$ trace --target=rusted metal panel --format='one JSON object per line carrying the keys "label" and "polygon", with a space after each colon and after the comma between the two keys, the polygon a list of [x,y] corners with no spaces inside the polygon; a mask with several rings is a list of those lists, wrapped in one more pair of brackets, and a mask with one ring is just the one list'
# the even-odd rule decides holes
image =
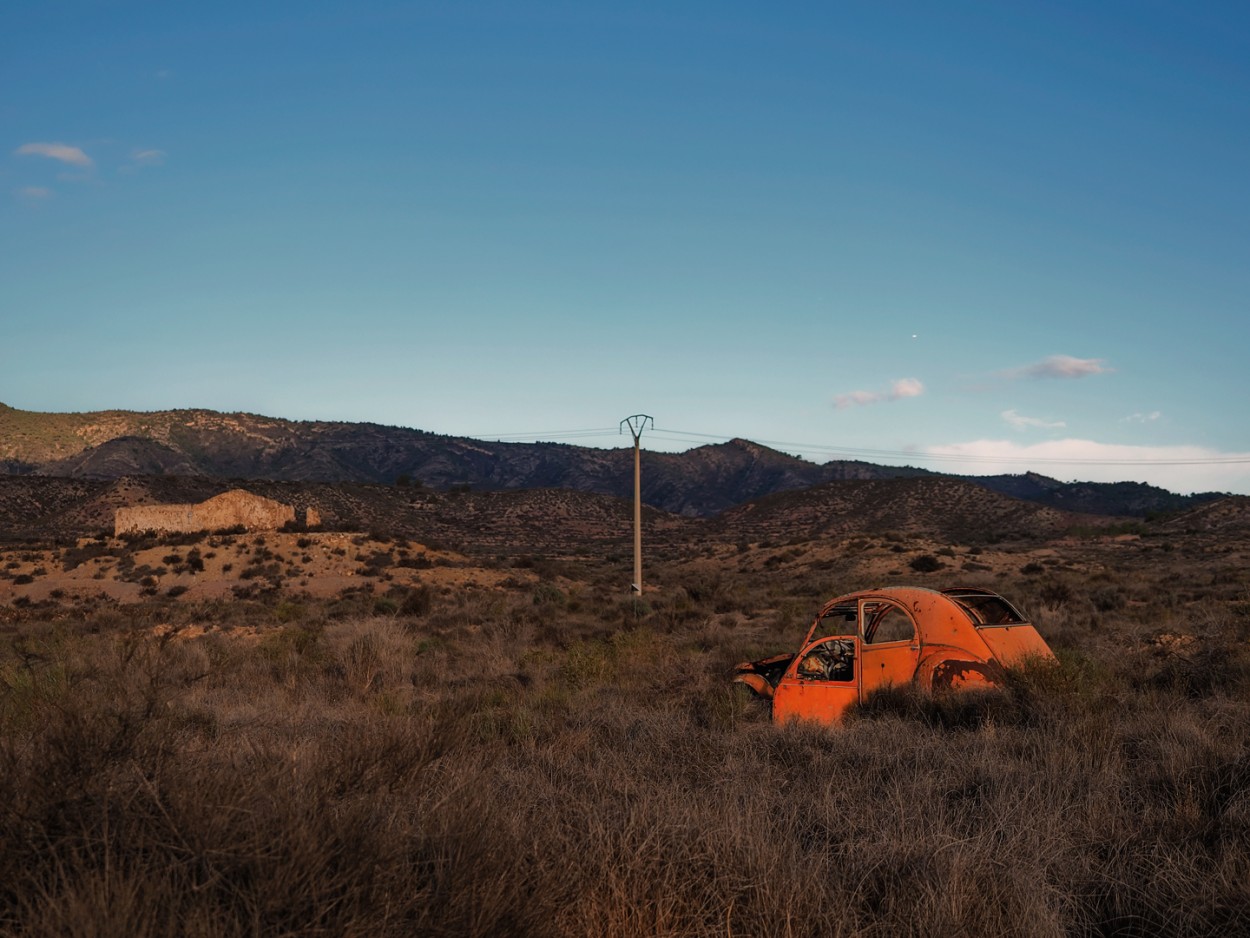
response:
{"label": "rusted metal panel", "polygon": [[840,722],[845,710],[859,700],[858,684],[840,685],[807,683],[793,678],[783,678],[773,694],[773,721],[779,724],[795,719],[811,720],[828,724]]}
{"label": "rusted metal panel", "polygon": [[977,660],[966,655],[962,650],[950,648],[931,655],[923,661],[917,672],[917,683],[933,693],[980,688],[1000,687],[1005,685],[1006,671],[998,662]]}
{"label": "rusted metal panel", "polygon": [[978,630],[980,636],[989,648],[993,656],[1006,667],[1016,665],[1029,658],[1053,658],[1053,653],[1032,625],[1024,624],[1013,626],[985,627]]}
{"label": "rusted metal panel", "polygon": [[861,699],[876,689],[889,685],[903,685],[911,682],[916,672],[919,654],[919,646],[907,645],[893,645],[879,648],[865,646],[862,654],[863,662],[861,672]]}

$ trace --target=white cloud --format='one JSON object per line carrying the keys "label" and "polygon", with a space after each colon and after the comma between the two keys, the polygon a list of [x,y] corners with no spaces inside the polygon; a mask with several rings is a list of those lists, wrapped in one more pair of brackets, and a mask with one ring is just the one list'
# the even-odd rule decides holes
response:
{"label": "white cloud", "polygon": [[18,198],[27,201],[40,201],[49,198],[54,194],[52,190],[46,187],[38,186],[25,186],[14,190],[14,195]]}
{"label": "white cloud", "polygon": [[133,149],[129,156],[129,161],[118,167],[118,173],[125,175],[133,174],[146,167],[154,167],[163,165],[167,155],[165,151],[157,149]]}
{"label": "white cloud", "polygon": [[912,378],[903,378],[895,381],[887,391],[869,391],[859,390],[835,396],[834,402],[835,408],[842,409],[853,406],[863,406],[880,402],[920,396],[924,391],[923,385],[919,380]]}
{"label": "white cloud", "polygon": [[1066,481],[1142,481],[1181,493],[1201,491],[1229,491],[1250,493],[1250,453],[1223,452],[1191,445],[1153,446],[1118,445],[1071,438],[1024,445],[1008,440],[985,440],[925,447],[923,454],[937,457],[929,467],[969,475],[1016,474],[1033,471]]}
{"label": "white cloud", "polygon": [[166,157],[166,152],[158,149],[144,149],[142,150],[134,150],[131,154],[131,160],[135,165],[142,166],[158,166],[163,164]]}
{"label": "white cloud", "polygon": [[1038,418],[1028,417],[1020,414],[1012,408],[1001,413],[1001,418],[1018,431],[1030,428],[1049,429],[1057,429],[1066,427],[1066,421],[1048,421]]}
{"label": "white cloud", "polygon": [[1074,379],[1111,372],[1115,370],[1106,365],[1105,359],[1082,359],[1067,355],[1052,355],[1038,362],[1002,372],[1004,377],[1037,379],[1048,378]]}
{"label": "white cloud", "polygon": [[919,380],[912,378],[904,378],[894,382],[890,394],[890,399],[895,399],[915,397],[923,394],[924,390],[923,384]]}
{"label": "white cloud", "polygon": [[34,142],[20,145],[14,152],[18,155],[34,155],[46,157],[66,164],[85,168],[93,165],[92,159],[80,148],[61,143],[53,143]]}
{"label": "white cloud", "polygon": [[1144,413],[1138,412],[1122,418],[1122,422],[1137,423],[1144,423],[1158,421],[1162,416],[1161,412],[1156,410],[1148,413]]}

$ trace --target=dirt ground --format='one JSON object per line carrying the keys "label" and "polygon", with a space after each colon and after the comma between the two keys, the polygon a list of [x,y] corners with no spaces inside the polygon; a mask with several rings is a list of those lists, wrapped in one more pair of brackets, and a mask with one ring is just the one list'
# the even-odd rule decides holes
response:
{"label": "dirt ground", "polygon": [[505,580],[527,579],[526,571],[489,569],[451,551],[430,549],[412,541],[379,542],[360,534],[338,532],[268,533],[166,538],[148,547],[145,540],[81,538],[73,548],[13,548],[0,550],[0,604],[29,601],[96,598],[135,603],[147,597],[163,596],[186,601],[225,598],[260,589],[279,588],[290,594],[326,599],[348,590],[385,590],[393,586],[465,587],[494,588]]}

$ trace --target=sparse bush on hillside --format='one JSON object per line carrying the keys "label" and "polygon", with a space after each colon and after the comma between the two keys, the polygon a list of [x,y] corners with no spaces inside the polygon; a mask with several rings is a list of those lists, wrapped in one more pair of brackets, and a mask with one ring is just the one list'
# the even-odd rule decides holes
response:
{"label": "sparse bush on hillside", "polygon": [[120,534],[119,539],[133,552],[149,549],[158,545],[157,535],[153,531],[138,532],[128,531]]}
{"label": "sparse bush on hillside", "polygon": [[1123,608],[1127,602],[1127,598],[1123,589],[1117,586],[1096,586],[1089,589],[1089,598],[1091,603],[1098,612],[1103,613],[1115,611]]}
{"label": "sparse bush on hillside", "polygon": [[1041,584],[1039,595],[1043,603],[1055,605],[1067,604],[1073,597],[1072,589],[1066,581],[1058,579],[1049,579]]}
{"label": "sparse bush on hillside", "polygon": [[912,558],[909,562],[908,566],[914,571],[920,573],[929,573],[942,569],[944,565],[935,557],[929,554],[923,554]]}
{"label": "sparse bush on hillside", "polygon": [[567,603],[567,598],[564,592],[551,584],[540,582],[533,587],[532,594],[534,606],[564,607]]}
{"label": "sparse bush on hillside", "polygon": [[423,551],[415,556],[402,556],[394,565],[398,567],[413,569],[427,569],[431,568],[435,565]]}
{"label": "sparse bush on hillside", "polygon": [[64,571],[68,572],[73,570],[82,564],[101,557],[107,556],[111,553],[108,544],[97,541],[84,543],[81,547],[76,546],[65,549],[62,554],[62,566]]}

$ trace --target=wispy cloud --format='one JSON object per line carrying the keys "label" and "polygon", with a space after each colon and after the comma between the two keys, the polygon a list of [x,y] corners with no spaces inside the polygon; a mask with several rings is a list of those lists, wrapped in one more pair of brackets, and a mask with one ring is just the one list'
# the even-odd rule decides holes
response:
{"label": "wispy cloud", "polygon": [[158,166],[163,164],[167,155],[165,151],[157,149],[138,149],[131,152],[130,158],[133,164],[139,166]]}
{"label": "wispy cloud", "polygon": [[1033,428],[1042,429],[1057,429],[1066,427],[1066,421],[1048,421],[1038,418],[1023,416],[1012,408],[1001,413],[1002,419],[1015,429],[1022,430]]}
{"label": "wispy cloud", "polygon": [[16,155],[34,155],[49,158],[69,165],[87,168],[93,167],[93,161],[81,148],[61,143],[32,142],[21,145],[14,151]]}
{"label": "wispy cloud", "polygon": [[981,475],[1033,471],[1063,480],[1100,481],[1142,481],[1182,493],[1205,491],[1246,491],[1250,486],[1250,453],[1223,452],[1192,445],[1148,446],[1109,444],[1070,438],[1023,445],[1011,440],[987,440],[923,447],[921,453],[939,458],[934,467],[953,472]]}
{"label": "wispy cloud", "polygon": [[1145,423],[1157,421],[1162,417],[1162,413],[1158,410],[1147,413],[1138,412],[1122,418],[1122,422],[1135,423]]}
{"label": "wispy cloud", "polygon": [[919,380],[912,378],[904,378],[895,381],[888,390],[880,391],[869,391],[859,390],[844,394],[837,395],[834,399],[835,408],[842,409],[854,406],[863,406],[886,401],[893,401],[905,398],[917,397],[924,393],[924,386]]}
{"label": "wispy cloud", "polygon": [[144,168],[163,166],[167,156],[167,152],[159,149],[133,149],[130,154],[127,162],[118,167],[117,172],[124,175],[133,174]]}
{"label": "wispy cloud", "polygon": [[1042,379],[1053,378],[1066,379],[1073,379],[1112,372],[1114,370],[1107,365],[1105,360],[1097,358],[1083,359],[1067,355],[1052,355],[1038,362],[1005,371],[1000,374],[1007,378]]}
{"label": "wispy cloud", "polygon": [[52,189],[40,186],[24,186],[14,190],[14,196],[23,201],[41,201],[49,198],[54,194]]}

